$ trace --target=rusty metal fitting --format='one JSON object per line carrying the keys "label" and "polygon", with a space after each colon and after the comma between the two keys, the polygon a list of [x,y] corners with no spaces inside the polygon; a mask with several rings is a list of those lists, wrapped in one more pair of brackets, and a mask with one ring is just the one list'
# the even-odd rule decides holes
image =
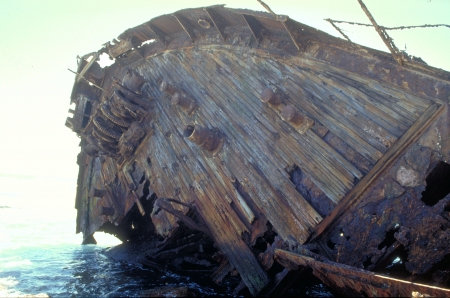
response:
{"label": "rusty metal fitting", "polygon": [[101,206],[99,212],[100,215],[109,216],[113,216],[115,212],[114,208],[110,207]]}
{"label": "rusty metal fitting", "polygon": [[183,133],[184,137],[189,138],[187,139],[204,149],[210,152],[214,155],[220,150],[223,145],[224,141],[222,137],[206,128],[201,127],[197,125],[190,124],[186,126],[186,127]]}
{"label": "rusty metal fitting", "polygon": [[93,197],[103,198],[106,194],[106,190],[103,190],[95,188],[91,188],[90,192],[89,193],[90,196]]}
{"label": "rusty metal fitting", "polygon": [[178,91],[177,88],[176,88],[171,85],[165,80],[163,80],[160,85],[160,91],[167,93],[172,96]]}
{"label": "rusty metal fitting", "polygon": [[193,112],[196,106],[195,102],[191,99],[187,97],[184,94],[177,92],[172,96],[171,103],[173,105],[177,105],[179,106],[189,115]]}
{"label": "rusty metal fitting", "polygon": [[275,106],[281,104],[281,100],[278,95],[274,93],[272,89],[268,88],[267,88],[263,90],[260,95],[260,100],[263,102],[268,103]]}
{"label": "rusty metal fitting", "polygon": [[314,123],[314,120],[302,114],[298,111],[297,111],[293,105],[286,105],[281,111],[281,118],[285,121],[289,122],[292,125],[302,134],[306,132]]}
{"label": "rusty metal fitting", "polygon": [[206,29],[209,29],[211,26],[210,22],[204,19],[199,19],[198,22],[198,24],[202,27]]}
{"label": "rusty metal fitting", "polygon": [[142,87],[146,82],[145,78],[134,70],[129,69],[124,77],[121,84],[131,91],[140,94],[141,92]]}

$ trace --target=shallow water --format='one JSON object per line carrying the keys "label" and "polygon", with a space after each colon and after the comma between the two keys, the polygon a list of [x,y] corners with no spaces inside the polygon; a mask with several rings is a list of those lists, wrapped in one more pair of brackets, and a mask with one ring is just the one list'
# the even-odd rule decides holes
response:
{"label": "shallow water", "polygon": [[52,297],[101,297],[138,296],[141,291],[163,286],[186,286],[203,295],[214,295],[215,291],[207,286],[199,286],[189,278],[142,268],[129,264],[116,262],[106,257],[104,251],[109,247],[122,243],[112,236],[102,233],[95,233],[99,245],[80,245],[83,237],[75,234],[76,213],[72,203],[75,197],[73,181],[50,177],[43,177],[0,175],[0,297],[14,297],[28,295],[46,294]]}

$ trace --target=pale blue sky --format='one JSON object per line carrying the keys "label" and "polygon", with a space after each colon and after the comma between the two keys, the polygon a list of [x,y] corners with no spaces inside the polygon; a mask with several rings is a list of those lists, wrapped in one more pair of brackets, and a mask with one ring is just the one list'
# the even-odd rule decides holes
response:
{"label": "pale blue sky", "polygon": [[[107,41],[111,40],[128,28],[133,27],[162,14],[170,13],[183,8],[225,4],[229,7],[264,10],[256,0],[204,1],[152,1],[148,0],[108,1],[79,0],[75,1],[49,0],[0,0],[0,29],[2,40],[0,44],[0,140],[0,174],[11,174],[53,175],[73,179],[76,186],[77,170],[76,160],[79,139],[64,125],[69,107],[69,99],[74,77],[66,68],[76,69],[76,56],[96,51]],[[323,18],[369,23],[356,0],[326,1],[322,0],[308,1],[265,0],[267,4],[278,14],[285,14],[298,21],[338,36],[338,34]],[[379,24],[387,26],[412,25],[439,23],[450,23],[450,0],[364,0]],[[420,29],[390,32],[400,50],[406,48],[409,54],[422,57],[429,64],[439,68],[450,70],[450,28]],[[340,25],[354,42],[387,51],[374,29]]]}

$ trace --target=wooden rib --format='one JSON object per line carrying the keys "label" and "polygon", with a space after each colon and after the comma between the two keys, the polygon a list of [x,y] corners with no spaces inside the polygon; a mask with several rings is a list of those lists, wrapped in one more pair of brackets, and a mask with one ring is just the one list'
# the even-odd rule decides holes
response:
{"label": "wooden rib", "polygon": [[344,213],[347,209],[361,198],[364,192],[403,152],[410,144],[417,140],[420,135],[428,128],[441,113],[443,110],[444,106],[439,104],[432,104],[401,138],[393,145],[371,170],[346,196],[332,211],[320,224],[316,226],[314,234],[310,241],[312,241],[319,236]]}

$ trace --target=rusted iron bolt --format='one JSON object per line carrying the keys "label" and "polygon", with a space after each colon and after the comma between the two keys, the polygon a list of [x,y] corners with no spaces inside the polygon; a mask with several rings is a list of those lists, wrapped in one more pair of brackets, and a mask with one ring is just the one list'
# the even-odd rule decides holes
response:
{"label": "rusted iron bolt", "polygon": [[114,208],[110,207],[101,206],[99,211],[100,215],[111,216],[113,216],[115,212]]}
{"label": "rusted iron bolt", "polygon": [[299,133],[302,134],[306,133],[314,124],[314,120],[301,113],[297,110],[296,110],[294,106],[290,105],[286,105],[281,111],[281,115],[280,115],[283,120],[288,122],[293,126],[294,126]]}
{"label": "rusted iron bolt", "polygon": [[197,125],[190,124],[186,126],[186,127],[183,133],[184,137],[188,138],[192,142],[197,145],[206,150],[215,153],[219,151],[223,144],[223,139],[219,136],[208,129],[201,127]]}
{"label": "rusted iron bolt", "polygon": [[130,90],[137,93],[141,93],[141,89],[142,87],[146,82],[146,81],[143,76],[138,73],[134,70],[129,69],[124,77],[122,81],[122,85],[123,85]]}
{"label": "rusted iron bolt", "polygon": [[106,194],[106,190],[96,189],[98,188],[92,188],[89,193],[90,196],[93,197],[103,198]]}
{"label": "rusted iron bolt", "polygon": [[171,103],[173,105],[177,105],[183,108],[184,109],[189,109],[191,105],[191,100],[185,96],[177,92],[172,96]]}
{"label": "rusted iron bolt", "polygon": [[168,93],[168,94],[173,96],[177,91],[177,89],[171,85],[165,80],[163,80],[160,85],[160,91]]}
{"label": "rusted iron bolt", "polygon": [[281,117],[283,120],[288,122],[296,126],[298,126],[302,125],[305,121],[305,117],[297,111],[293,105],[286,105],[281,111]]}
{"label": "rusted iron bolt", "polygon": [[281,100],[278,95],[274,93],[272,89],[268,88],[267,88],[263,90],[260,95],[260,100],[263,102],[268,103],[275,106],[281,104]]}

